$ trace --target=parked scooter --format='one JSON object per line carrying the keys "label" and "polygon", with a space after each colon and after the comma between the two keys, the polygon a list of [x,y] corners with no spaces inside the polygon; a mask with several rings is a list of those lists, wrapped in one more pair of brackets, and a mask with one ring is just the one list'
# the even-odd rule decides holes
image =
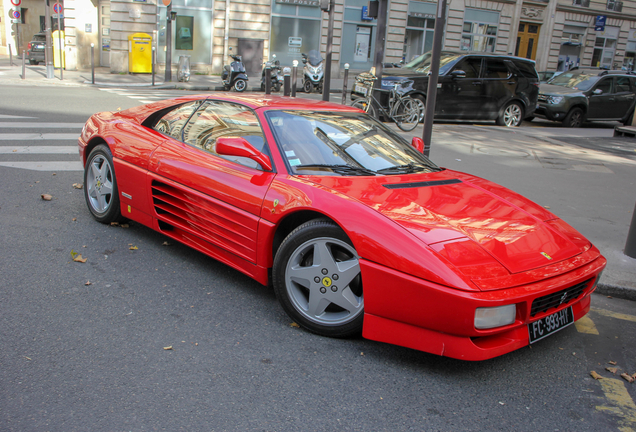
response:
{"label": "parked scooter", "polygon": [[[280,61],[276,59],[276,55],[273,53],[272,57],[270,73],[271,88],[276,92],[279,92],[283,84],[284,80],[281,70]],[[266,85],[266,81],[265,76],[266,68],[265,65],[262,71],[261,86],[261,90],[265,92]]]}
{"label": "parked scooter", "polygon": [[306,93],[311,93],[315,88],[320,94],[322,92],[324,77],[323,60],[320,54],[317,50],[310,50],[308,54],[302,53],[302,61],[304,65],[303,88]]}
{"label": "parked scooter", "polygon": [[[242,61],[242,57],[238,55],[234,55],[230,53],[230,57],[234,60],[230,65],[225,65],[222,75],[222,83],[225,90],[227,91],[233,88],[238,92],[243,92],[247,87],[247,83],[248,79],[244,65]],[[233,50],[230,46],[229,51]]]}

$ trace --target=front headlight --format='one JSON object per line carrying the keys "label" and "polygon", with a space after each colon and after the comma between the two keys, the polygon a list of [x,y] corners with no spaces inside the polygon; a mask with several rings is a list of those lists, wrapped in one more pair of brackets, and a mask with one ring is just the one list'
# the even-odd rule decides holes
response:
{"label": "front headlight", "polygon": [[323,66],[322,64],[320,65],[316,68],[316,73],[319,73],[323,71]]}
{"label": "front headlight", "polygon": [[516,315],[516,307],[514,304],[499,307],[479,308],[476,309],[474,323],[476,329],[488,329],[505,326],[513,323]]}
{"label": "front headlight", "polygon": [[562,102],[564,98],[562,97],[564,96],[550,96],[547,98],[547,102],[550,104],[558,104]]}

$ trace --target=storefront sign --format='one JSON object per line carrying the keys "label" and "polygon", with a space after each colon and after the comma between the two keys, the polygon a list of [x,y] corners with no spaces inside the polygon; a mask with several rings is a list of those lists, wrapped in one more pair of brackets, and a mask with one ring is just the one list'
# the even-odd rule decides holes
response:
{"label": "storefront sign", "polygon": [[285,4],[289,5],[302,6],[319,7],[321,5],[320,4],[319,0],[276,0],[277,5],[278,4]]}
{"label": "storefront sign", "polygon": [[289,37],[288,40],[288,46],[291,47],[296,47],[300,48],[302,45],[302,38],[300,37]]}
{"label": "storefront sign", "polygon": [[604,31],[607,17],[605,16],[600,15],[596,17],[595,24],[595,31]]}
{"label": "storefront sign", "polygon": [[368,16],[368,6],[362,6],[362,13],[361,20],[364,21],[372,21],[373,19],[373,18]]}
{"label": "storefront sign", "polygon": [[409,16],[417,18],[423,18],[434,19],[437,17],[433,14],[424,13],[418,12],[409,12]]}

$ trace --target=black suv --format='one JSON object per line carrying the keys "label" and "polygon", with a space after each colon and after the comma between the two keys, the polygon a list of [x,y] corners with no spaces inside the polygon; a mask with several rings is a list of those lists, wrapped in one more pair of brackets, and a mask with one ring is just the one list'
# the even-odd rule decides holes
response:
{"label": "black suv", "polygon": [[33,36],[33,40],[28,43],[28,50],[26,56],[29,61],[30,65],[35,65],[39,63],[45,61],[45,55],[46,35],[43,33],[38,33]]}
{"label": "black suv", "polygon": [[636,98],[636,75],[628,72],[622,71],[591,69],[577,69],[565,72],[555,77],[548,83],[541,83],[538,104],[534,115],[550,120],[561,121],[564,127],[580,127],[584,121],[620,121],[626,124],[632,120]]}
{"label": "black suv", "polygon": [[[539,80],[534,61],[512,56],[460,51],[441,51],[435,113],[435,119],[468,119],[495,120],[499,125],[512,126],[519,126],[524,118],[532,116],[536,106],[539,87]],[[431,52],[427,52],[400,68],[383,70],[382,90],[390,90],[396,81],[413,81],[412,87],[408,88],[407,93],[425,104],[428,87],[428,75],[431,64]],[[363,86],[354,85],[351,95],[352,100],[365,96]],[[388,105],[388,91],[375,95],[384,105]]]}

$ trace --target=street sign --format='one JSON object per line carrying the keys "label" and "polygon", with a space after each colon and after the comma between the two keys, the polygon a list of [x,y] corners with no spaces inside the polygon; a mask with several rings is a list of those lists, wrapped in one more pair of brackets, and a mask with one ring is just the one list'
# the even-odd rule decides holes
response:
{"label": "street sign", "polygon": [[53,6],[53,8],[54,12],[58,14],[62,12],[62,5],[59,3],[55,3]]}
{"label": "street sign", "polygon": [[20,20],[21,18],[21,8],[13,8],[10,13],[10,17],[15,20]]}
{"label": "street sign", "polygon": [[14,6],[20,6],[22,0],[11,0],[11,4]]}
{"label": "street sign", "polygon": [[604,31],[605,29],[605,27],[607,16],[604,16],[600,15],[596,17],[595,24],[595,31]]}

